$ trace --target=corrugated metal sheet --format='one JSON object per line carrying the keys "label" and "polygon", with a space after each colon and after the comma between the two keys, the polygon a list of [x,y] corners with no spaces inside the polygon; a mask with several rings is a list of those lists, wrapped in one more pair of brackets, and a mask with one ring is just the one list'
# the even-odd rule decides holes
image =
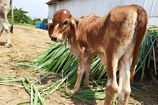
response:
{"label": "corrugated metal sheet", "polygon": [[96,14],[98,16],[103,16],[107,14],[112,7],[119,5],[120,5],[137,4],[143,6],[149,14],[150,20],[149,19],[150,24],[158,25],[158,11],[157,13],[158,7],[158,0],[67,0],[67,1],[51,5],[48,6],[48,20],[50,23],[50,19],[56,10],[63,8],[70,10],[73,15],[73,16],[78,17],[87,15],[92,14]]}

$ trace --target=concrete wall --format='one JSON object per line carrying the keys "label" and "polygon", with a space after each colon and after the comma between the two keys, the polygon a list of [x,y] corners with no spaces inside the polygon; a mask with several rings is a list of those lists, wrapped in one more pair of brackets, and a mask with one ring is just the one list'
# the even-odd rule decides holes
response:
{"label": "concrete wall", "polygon": [[119,5],[121,5],[136,4],[140,5],[145,8],[148,13],[149,17],[150,17],[149,21],[150,25],[158,25],[158,0],[66,0],[66,1],[55,4],[48,6],[48,21],[51,22],[51,18],[55,11],[62,8],[70,10],[73,16],[78,17],[85,15],[94,14],[96,14],[98,16],[103,16],[107,14],[112,7]]}

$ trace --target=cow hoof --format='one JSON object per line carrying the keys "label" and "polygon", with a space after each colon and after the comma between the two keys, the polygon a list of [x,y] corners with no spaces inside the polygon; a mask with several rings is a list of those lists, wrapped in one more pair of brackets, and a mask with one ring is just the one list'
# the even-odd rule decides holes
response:
{"label": "cow hoof", "polygon": [[91,83],[87,82],[84,82],[83,87],[90,87],[89,83],[90,84]]}
{"label": "cow hoof", "polygon": [[83,87],[86,88],[90,88],[90,85],[88,84],[84,84]]}
{"label": "cow hoof", "polygon": [[6,49],[7,48],[10,48],[11,46],[11,44],[5,44]]}
{"label": "cow hoof", "polygon": [[73,90],[70,90],[71,95],[72,94],[75,94],[77,92],[74,88]]}

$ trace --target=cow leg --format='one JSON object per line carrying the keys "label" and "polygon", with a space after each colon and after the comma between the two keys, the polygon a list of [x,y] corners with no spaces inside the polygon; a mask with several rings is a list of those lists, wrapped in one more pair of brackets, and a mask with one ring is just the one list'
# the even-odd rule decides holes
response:
{"label": "cow leg", "polygon": [[127,50],[127,52],[125,52],[125,54],[120,58],[119,63],[119,87],[118,91],[119,95],[118,94],[119,101],[119,105],[126,105],[128,103],[128,99],[131,92],[130,79],[130,71],[132,59],[134,46],[134,44],[135,46],[134,41]]}
{"label": "cow leg", "polygon": [[75,84],[73,90],[70,90],[71,94],[73,94],[79,90],[80,88],[80,86],[82,78],[84,71],[87,60],[87,57],[84,56],[84,52],[85,48],[82,48],[80,54],[80,61],[77,72],[77,79]]}
{"label": "cow leg", "polygon": [[69,91],[72,93],[70,94],[73,94],[79,90],[80,88],[80,86],[83,74],[84,73],[85,63],[86,60],[85,59],[81,61],[80,62],[77,72],[77,79],[74,87],[73,90]]}
{"label": "cow leg", "polygon": [[106,95],[105,101],[104,105],[111,105],[113,100],[117,97],[116,96],[118,90],[118,86],[116,76],[116,70],[118,61],[119,60],[115,58],[113,59],[112,57],[108,56],[107,59],[107,71],[108,69],[107,74],[107,87],[106,92],[107,90]]}
{"label": "cow leg", "polygon": [[87,61],[87,64],[85,64],[85,76],[84,85],[86,88],[89,84],[89,78],[90,70],[91,62],[93,58],[94,57],[90,57]]}
{"label": "cow leg", "polygon": [[128,103],[128,99],[131,92],[130,81],[130,72],[131,60],[129,59],[121,59],[119,63],[119,92],[118,90],[119,94],[119,105],[126,105]]}
{"label": "cow leg", "polygon": [[6,42],[5,46],[9,48],[10,47],[11,47],[10,34],[10,32],[9,27],[5,26],[6,36]]}

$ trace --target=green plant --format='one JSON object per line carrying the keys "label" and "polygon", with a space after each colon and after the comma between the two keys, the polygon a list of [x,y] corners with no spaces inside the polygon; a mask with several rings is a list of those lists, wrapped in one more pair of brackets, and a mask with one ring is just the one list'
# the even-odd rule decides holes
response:
{"label": "green plant", "polygon": [[41,94],[39,90],[39,86],[38,88],[34,82],[34,80],[29,79],[25,77],[20,78],[8,77],[0,77],[0,85],[14,85],[10,83],[16,82],[21,83],[24,88],[26,91],[30,96],[30,101],[26,102],[19,103],[16,105],[23,105],[29,103],[31,104],[29,105],[45,105],[45,100],[43,96],[41,96]]}
{"label": "green plant", "polygon": [[[76,78],[76,74],[78,65],[78,59],[75,58],[70,52],[67,46],[65,45],[63,45],[55,43],[50,45],[52,46],[52,47],[42,54],[39,58],[35,60],[33,64],[34,64],[34,68],[37,70],[42,70],[56,73],[60,73],[64,76],[65,76],[70,73],[68,72],[74,71],[75,74],[72,75],[74,75],[73,78],[69,78],[68,76],[68,80],[71,81],[69,84],[74,83]],[[104,67],[101,63],[101,61],[99,57],[97,55],[93,60],[91,66],[90,78],[93,78],[93,80],[99,81],[104,77],[105,79],[106,71],[106,67]]]}
{"label": "green plant", "polygon": [[[35,68],[37,70],[47,71],[50,72],[62,74],[62,78],[58,80],[54,83],[46,87],[44,87],[43,92],[49,94],[55,91],[55,90],[59,90],[62,89],[64,83],[66,86],[67,87],[72,88],[72,87],[75,82],[77,77],[76,76],[78,64],[79,61],[71,54],[67,46],[55,43],[52,43],[50,49],[49,49],[45,52],[37,59],[33,62],[33,68]],[[101,63],[100,59],[97,55],[92,62],[91,68],[90,77],[93,83],[92,83],[93,85],[98,87],[100,90],[98,90],[95,87],[89,90],[85,89],[87,90],[82,89],[82,90],[79,90],[79,95],[78,93],[74,95],[70,95],[70,93],[65,90],[61,92],[65,94],[70,96],[68,97],[72,97],[77,98],[82,100],[89,99],[104,99],[105,95],[105,89],[102,89],[101,85],[99,88],[98,82],[100,84],[104,84],[105,79],[106,69]],[[87,94],[89,94],[89,97],[85,98],[85,94],[83,93],[86,91]],[[80,95],[80,97],[77,96]],[[100,95],[98,94],[101,93]]]}
{"label": "green plant", "polygon": [[[14,23],[18,23],[22,24],[26,23],[24,24],[33,24],[32,18],[29,16],[27,16],[28,11],[23,10],[23,8],[19,8],[19,9],[15,7],[13,10],[14,12],[13,13]],[[8,19],[10,22],[11,24],[11,11],[8,15]]]}
{"label": "green plant", "polygon": [[157,72],[156,61],[156,57],[155,52],[157,48],[155,47],[158,46],[158,27],[154,26],[153,26],[149,28],[145,39],[144,40],[142,44],[139,52],[139,56],[137,62],[136,75],[142,75],[140,76],[141,78],[139,79],[143,80],[145,78],[145,74],[146,70],[150,65],[151,67],[150,63],[153,59],[154,67],[153,66],[154,70],[154,74],[157,75],[158,75]]}

